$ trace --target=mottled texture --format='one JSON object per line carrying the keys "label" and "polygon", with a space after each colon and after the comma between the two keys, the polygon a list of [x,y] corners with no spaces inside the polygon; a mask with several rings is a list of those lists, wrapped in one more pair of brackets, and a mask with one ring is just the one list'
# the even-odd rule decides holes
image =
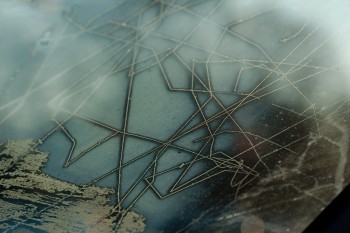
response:
{"label": "mottled texture", "polygon": [[[2,200],[15,205],[27,206],[29,216],[16,215],[18,219],[4,223],[25,230],[25,224],[45,230],[62,231],[107,231],[117,227],[119,231],[176,232],[181,229],[198,232],[237,231],[248,229],[242,222],[247,223],[254,217],[262,221],[266,231],[299,231],[335,197],[349,181],[348,143],[349,139],[350,47],[349,0],[302,0],[126,0],[6,0],[0,2],[0,57],[0,142],[33,137],[42,151],[48,151],[50,156],[36,151],[33,142],[3,144],[1,192]],[[130,210],[141,213],[147,223],[145,227],[143,218]],[[102,187],[112,187],[116,190],[97,188]]]}
{"label": "mottled texture", "polygon": [[320,121],[320,135],[312,135],[297,145],[300,149],[302,153],[297,157],[292,154],[285,153],[285,158],[288,163],[282,163],[274,170],[272,174],[261,179],[239,194],[236,199],[222,208],[218,208],[214,209],[208,214],[199,219],[198,224],[193,223],[187,232],[213,232],[214,230],[220,232],[243,232],[242,228],[245,224],[245,219],[255,216],[262,220],[265,226],[265,233],[278,233],[289,232],[293,233],[302,232],[319,214],[343,189],[349,182],[349,167],[350,153],[349,146],[350,142],[349,137],[350,120],[347,105],[340,105],[338,109]]}
{"label": "mottled texture", "polygon": [[[1,170],[0,179],[0,228],[1,232],[20,227],[25,227],[31,229],[38,229],[48,232],[99,232],[104,233],[112,232],[116,227],[117,219],[116,214],[111,215],[114,209],[109,197],[115,190],[93,186],[80,186],[53,178],[53,177],[43,174],[40,170],[45,164],[47,160],[48,154],[40,151],[35,148],[35,143],[29,139],[23,141],[11,141],[1,146],[0,154],[2,162],[0,166]],[[121,219],[121,223],[117,232],[142,232],[145,228],[144,219],[139,215],[134,212],[125,212],[125,217]],[[132,229],[128,231],[124,229]]]}

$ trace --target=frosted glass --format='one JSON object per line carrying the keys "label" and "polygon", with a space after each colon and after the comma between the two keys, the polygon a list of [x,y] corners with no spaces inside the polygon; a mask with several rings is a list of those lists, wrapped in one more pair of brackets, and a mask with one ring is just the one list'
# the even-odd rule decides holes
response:
{"label": "frosted glass", "polygon": [[0,7],[0,232],[191,232],[302,232],[310,223],[350,182],[350,80],[349,75],[350,33],[349,2],[344,0],[330,1],[284,1],[232,0],[211,1],[161,0],[155,1],[71,0],[2,0]]}

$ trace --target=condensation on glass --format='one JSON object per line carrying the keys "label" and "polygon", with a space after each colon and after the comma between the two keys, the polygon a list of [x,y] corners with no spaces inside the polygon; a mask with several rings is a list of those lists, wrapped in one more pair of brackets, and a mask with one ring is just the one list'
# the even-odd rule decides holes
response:
{"label": "condensation on glass", "polygon": [[301,232],[343,189],[350,181],[349,142],[350,123],[349,18],[350,3],[346,1],[282,1],[226,0],[204,1],[175,0],[131,1],[6,0],[0,2],[0,222],[0,232],[238,232],[245,233],[282,232]]}

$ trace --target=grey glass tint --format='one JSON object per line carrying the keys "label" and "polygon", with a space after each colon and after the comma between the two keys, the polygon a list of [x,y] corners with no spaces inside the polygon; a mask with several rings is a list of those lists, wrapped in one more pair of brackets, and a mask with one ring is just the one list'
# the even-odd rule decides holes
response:
{"label": "grey glass tint", "polygon": [[257,1],[250,0],[192,1],[180,0],[136,1],[94,0],[8,1],[0,1],[0,161],[0,232],[162,232],[301,232],[350,181],[349,145],[350,109],[349,46],[349,1]]}

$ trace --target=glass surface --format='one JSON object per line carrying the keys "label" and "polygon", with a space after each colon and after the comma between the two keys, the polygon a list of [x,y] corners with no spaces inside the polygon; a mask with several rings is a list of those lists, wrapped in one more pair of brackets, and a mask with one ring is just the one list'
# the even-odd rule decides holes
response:
{"label": "glass surface", "polygon": [[350,32],[350,2],[345,0],[329,1],[220,0],[216,1],[178,0],[132,1],[96,0],[1,0],[0,8],[0,232],[7,232],[201,232],[238,232],[242,233],[285,232],[300,232],[350,183],[350,80],[349,76]]}

